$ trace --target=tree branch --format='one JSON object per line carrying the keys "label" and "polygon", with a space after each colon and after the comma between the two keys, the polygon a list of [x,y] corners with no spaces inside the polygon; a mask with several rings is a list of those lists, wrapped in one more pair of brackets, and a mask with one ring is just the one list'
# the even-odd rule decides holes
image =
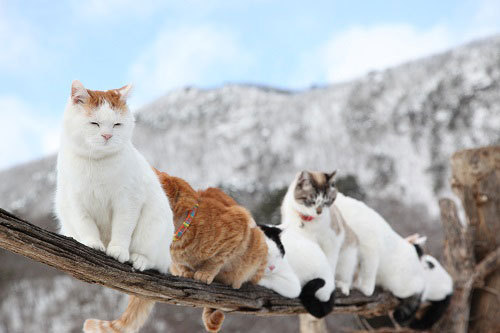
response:
{"label": "tree branch", "polygon": [[[85,282],[99,284],[126,293],[166,303],[188,306],[220,308],[226,311],[263,315],[287,315],[304,313],[305,311],[298,299],[287,299],[264,287],[246,284],[239,290],[217,283],[209,285],[193,280],[161,274],[155,271],[137,272],[130,265],[120,263],[103,253],[87,247],[70,238],[47,231],[20,219],[0,208],[0,247],[51,266]],[[338,294],[335,302],[334,312],[356,313],[368,316],[385,314],[397,304],[397,300],[389,294],[377,290],[372,297],[365,297],[355,290],[348,298]]]}

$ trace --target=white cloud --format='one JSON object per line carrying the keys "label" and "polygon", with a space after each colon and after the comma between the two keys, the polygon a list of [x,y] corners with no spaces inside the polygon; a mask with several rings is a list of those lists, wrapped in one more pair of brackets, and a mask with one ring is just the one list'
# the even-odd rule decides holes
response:
{"label": "white cloud", "polygon": [[166,29],[160,32],[153,43],[145,49],[130,69],[130,76],[138,90],[134,92],[132,103],[147,102],[170,89],[188,85],[207,85],[219,83],[215,81],[226,73],[231,77],[231,73],[244,71],[250,61],[249,56],[244,53],[237,40],[231,33],[217,29],[212,26],[196,26],[179,28],[174,30]]}
{"label": "white cloud", "polygon": [[350,80],[365,74],[373,70],[381,70],[423,57],[438,53],[475,39],[488,36],[500,32],[500,2],[496,0],[483,0],[477,2],[476,11],[469,15],[470,19],[459,26],[451,26],[447,24],[438,24],[426,29],[420,29],[408,24],[385,24],[370,26],[353,26],[333,34],[324,42],[315,49],[304,53],[300,62],[290,81],[291,86],[301,87],[317,82],[336,82]]}
{"label": "white cloud", "polygon": [[35,69],[40,69],[49,58],[44,50],[40,45],[36,30],[32,26],[22,19],[9,14],[0,2],[0,43],[1,47],[0,56],[0,72],[10,72],[19,74],[21,72],[29,72]]}
{"label": "white cloud", "polygon": [[0,96],[0,133],[2,133],[2,140],[0,140],[0,169],[12,166],[19,163],[28,161],[57,151],[59,140],[60,131],[59,127],[60,119],[51,119],[37,115],[36,110],[32,108],[18,98],[11,96]]}
{"label": "white cloud", "polygon": [[453,44],[453,38],[446,28],[439,26],[423,31],[419,31],[410,25],[402,24],[384,25],[372,27],[353,27],[333,36],[319,50],[320,63],[324,66],[326,80],[330,82],[342,81],[354,78],[372,70],[380,70],[447,49]]}

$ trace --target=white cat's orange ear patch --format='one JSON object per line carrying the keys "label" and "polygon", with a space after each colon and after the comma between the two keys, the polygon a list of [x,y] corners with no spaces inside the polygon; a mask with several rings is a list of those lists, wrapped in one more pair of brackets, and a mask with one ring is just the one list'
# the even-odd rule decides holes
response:
{"label": "white cat's orange ear patch", "polygon": [[71,98],[74,104],[82,104],[86,102],[89,98],[90,96],[87,90],[79,80],[75,80],[72,82],[71,93]]}
{"label": "white cat's orange ear patch", "polygon": [[120,96],[120,98],[122,101],[126,101],[130,95],[130,94],[132,90],[132,86],[133,85],[129,84],[122,87],[117,90]]}

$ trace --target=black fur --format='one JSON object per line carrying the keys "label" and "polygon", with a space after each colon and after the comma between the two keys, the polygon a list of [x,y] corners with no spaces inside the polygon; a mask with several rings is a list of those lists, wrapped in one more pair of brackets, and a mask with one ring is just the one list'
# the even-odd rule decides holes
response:
{"label": "black fur", "polygon": [[315,297],[315,292],[325,285],[325,280],[317,278],[307,282],[303,287],[299,298],[301,302],[308,312],[312,315],[317,318],[322,318],[329,314],[333,310],[334,302],[334,292],[331,293],[330,299],[326,302],[322,302]]}
{"label": "black fur", "polygon": [[393,316],[397,323],[402,326],[406,326],[414,317],[421,303],[421,294],[417,294],[407,298],[401,299],[399,304],[394,311]]}
{"label": "black fur", "polygon": [[418,244],[413,244],[416,250],[418,257],[420,258],[422,257],[424,253],[422,247]]}
{"label": "black fur", "polygon": [[409,327],[413,329],[424,330],[430,329],[441,317],[449,306],[451,298],[451,295],[448,295],[446,298],[440,301],[432,301],[430,306],[425,309],[423,314],[420,319],[414,318],[410,323]]}
{"label": "black fur", "polygon": [[281,241],[280,235],[282,231],[282,229],[273,226],[263,225],[259,225],[260,228],[268,238],[275,242],[282,256],[286,255],[285,254],[285,249]]}

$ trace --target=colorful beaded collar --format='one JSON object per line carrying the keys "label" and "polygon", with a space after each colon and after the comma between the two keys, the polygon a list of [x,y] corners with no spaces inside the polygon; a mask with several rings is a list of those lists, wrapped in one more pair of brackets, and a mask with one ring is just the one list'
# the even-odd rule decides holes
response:
{"label": "colorful beaded collar", "polygon": [[180,239],[190,225],[195,215],[199,205],[198,202],[188,213],[186,218],[182,224],[173,235],[173,241],[176,241]]}

